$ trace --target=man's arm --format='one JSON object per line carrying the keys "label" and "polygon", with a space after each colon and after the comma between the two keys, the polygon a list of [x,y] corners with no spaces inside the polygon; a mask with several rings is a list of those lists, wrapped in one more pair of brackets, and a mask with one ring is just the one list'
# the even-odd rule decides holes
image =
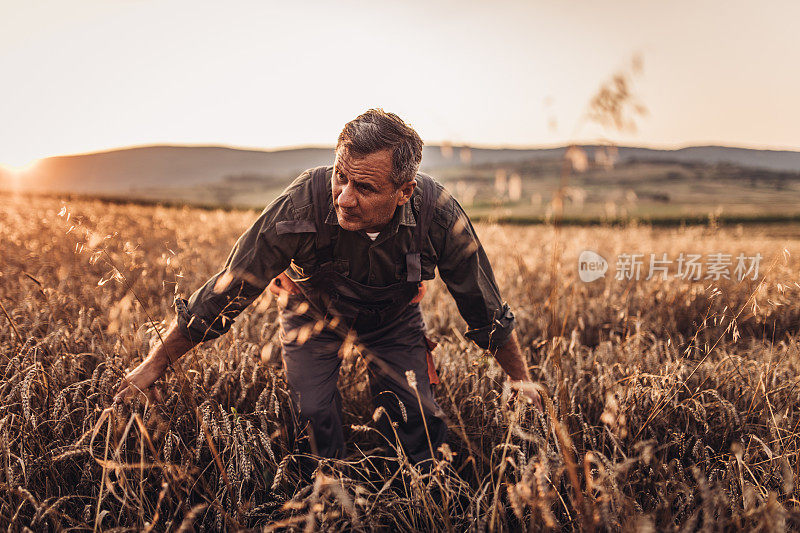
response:
{"label": "man's arm", "polygon": [[271,280],[288,267],[301,241],[313,240],[313,233],[304,234],[278,229],[278,224],[299,220],[295,207],[295,199],[303,205],[311,202],[309,176],[307,171],[299,177],[276,199],[265,209],[254,223],[240,236],[229,255],[224,268],[193,293],[188,301],[181,299],[176,300],[177,316],[162,340],[138,366],[127,374],[121,387],[118,398],[137,390],[145,390],[166,371],[169,365],[175,362],[195,345],[219,337],[229,330],[235,318],[258,297]]}
{"label": "man's arm", "polygon": [[[512,381],[529,385],[519,388],[537,407],[541,407],[541,399],[533,384],[514,329],[514,316],[507,304],[502,299],[490,263],[468,217],[456,200],[451,198],[453,213],[449,225],[442,233],[438,264],[439,272],[469,328],[465,335],[483,349],[489,350]],[[446,203],[439,199],[438,206]]]}
{"label": "man's arm", "polygon": [[[493,354],[498,363],[508,375],[512,382],[516,382],[524,384],[533,384],[532,380],[523,355],[517,339],[516,332],[512,332],[510,339],[502,346],[496,350]],[[538,391],[532,386],[526,386],[520,388],[524,395],[541,411],[542,409],[542,401]]]}
{"label": "man's arm", "polygon": [[512,332],[510,339],[503,345],[495,350],[493,354],[498,363],[513,381],[532,381],[517,339],[516,332]]}
{"label": "man's arm", "polygon": [[159,342],[139,365],[125,376],[116,398],[121,399],[130,394],[144,391],[165,372],[167,368],[197,344],[188,339],[181,331],[175,319],[163,337],[163,342]]}

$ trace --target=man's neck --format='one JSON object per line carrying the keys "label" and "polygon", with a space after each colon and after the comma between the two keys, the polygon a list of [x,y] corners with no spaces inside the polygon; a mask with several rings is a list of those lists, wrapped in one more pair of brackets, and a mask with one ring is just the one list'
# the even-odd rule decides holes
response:
{"label": "man's neck", "polygon": [[399,207],[396,206],[394,211],[391,217],[384,223],[382,225],[370,227],[363,230],[366,233],[379,233],[381,232],[392,223],[393,219],[398,215]]}

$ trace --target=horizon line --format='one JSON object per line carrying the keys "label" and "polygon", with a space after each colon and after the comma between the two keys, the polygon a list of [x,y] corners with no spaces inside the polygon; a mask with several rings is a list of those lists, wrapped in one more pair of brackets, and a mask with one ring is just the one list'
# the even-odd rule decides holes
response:
{"label": "horizon line", "polygon": [[[454,148],[489,149],[496,150],[543,150],[564,148],[572,145],[583,146],[614,146],[622,148],[636,148],[663,151],[677,151],[690,148],[712,147],[760,151],[800,153],[800,147],[782,147],[761,145],[729,144],[722,144],[711,141],[701,141],[682,144],[650,144],[646,143],[636,144],[612,143],[596,139],[590,141],[584,140],[567,143],[539,144],[503,144],[438,141],[425,142],[424,147],[439,147],[448,145]],[[140,144],[126,145],[95,150],[45,156],[31,161],[36,163],[47,159],[68,158],[102,154],[120,151],[148,148],[216,148],[255,152],[276,152],[306,149],[320,149],[333,150],[336,145],[313,144],[282,145],[270,147],[260,147],[222,143],[218,144],[200,143],[144,143]],[[5,166],[1,161],[0,165]]]}

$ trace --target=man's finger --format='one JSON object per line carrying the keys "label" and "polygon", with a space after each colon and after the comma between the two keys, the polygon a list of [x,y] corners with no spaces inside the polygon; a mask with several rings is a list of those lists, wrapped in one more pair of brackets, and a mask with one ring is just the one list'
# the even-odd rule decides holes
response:
{"label": "man's finger", "polygon": [[130,388],[126,385],[125,387],[121,388],[120,389],[115,395],[113,400],[115,403],[123,401],[128,395],[130,391]]}
{"label": "man's finger", "polygon": [[156,403],[163,403],[163,399],[162,395],[159,390],[155,387],[151,387],[149,391],[150,395],[152,398]]}
{"label": "man's finger", "polygon": [[117,393],[114,397],[115,402],[124,400],[136,394],[136,392],[140,392],[146,395],[146,389],[144,390],[139,389],[133,382],[124,379]]}

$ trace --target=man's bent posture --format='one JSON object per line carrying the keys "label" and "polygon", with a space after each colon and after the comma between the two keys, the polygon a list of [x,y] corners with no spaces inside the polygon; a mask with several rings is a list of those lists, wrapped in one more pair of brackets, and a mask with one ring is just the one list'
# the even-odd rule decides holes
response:
{"label": "man's bent posture", "polygon": [[[429,458],[445,439],[446,423],[432,395],[428,356],[429,346],[419,305],[423,281],[433,279],[436,267],[469,327],[465,335],[484,349],[489,349],[512,380],[531,381],[515,335],[513,314],[501,298],[491,266],[469,220],[457,201],[429,176],[418,173],[423,144],[417,133],[394,114],[372,109],[347,124],[339,136],[333,166],[306,170],[270,205],[236,243],[223,269],[186,300],[177,300],[178,317],[164,340],[141,364],[127,375],[120,394],[149,387],[170,364],[196,344],[227,333],[235,317],[267,288],[285,295],[279,306],[284,367],[293,400],[306,427],[312,451],[325,457],[343,457],[345,450],[337,381],[342,341],[352,334],[368,365],[371,394],[375,405],[385,409],[377,425],[389,442],[396,442],[395,434],[414,463]],[[539,405],[539,396],[528,387],[528,395]]]}

